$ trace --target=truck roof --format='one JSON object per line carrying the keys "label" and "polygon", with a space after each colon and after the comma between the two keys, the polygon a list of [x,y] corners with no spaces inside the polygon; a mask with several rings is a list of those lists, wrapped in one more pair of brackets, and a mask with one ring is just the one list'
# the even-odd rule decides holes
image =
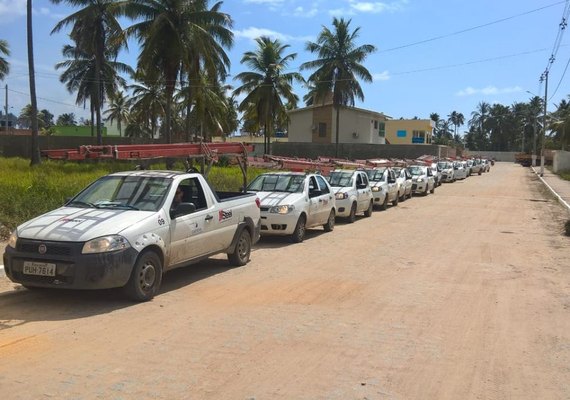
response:
{"label": "truck roof", "polygon": [[186,172],[177,171],[157,170],[137,170],[135,171],[122,171],[109,174],[109,176],[138,176],[145,177],[166,178],[173,178],[182,174],[186,174]]}

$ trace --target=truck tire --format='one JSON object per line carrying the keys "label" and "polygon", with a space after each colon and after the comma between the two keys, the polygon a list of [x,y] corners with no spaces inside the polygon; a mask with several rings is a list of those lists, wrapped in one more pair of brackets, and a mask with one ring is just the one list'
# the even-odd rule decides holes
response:
{"label": "truck tire", "polygon": [[430,193],[434,194],[435,192],[435,184],[434,186],[430,191]]}
{"label": "truck tire", "polygon": [[293,243],[301,243],[304,239],[305,234],[306,230],[306,219],[305,215],[302,214],[299,218],[296,224],[294,231],[291,236],[291,239]]}
{"label": "truck tire", "polygon": [[329,232],[333,231],[335,223],[335,212],[332,208],[327,221],[323,226],[325,232]]}
{"label": "truck tire", "polygon": [[246,264],[249,260],[251,251],[252,242],[250,233],[247,229],[243,229],[240,233],[237,243],[233,252],[227,254],[228,259],[229,263],[233,266],[242,266]]}
{"label": "truck tire", "polygon": [[130,279],[124,287],[124,290],[127,296],[133,300],[141,302],[148,301],[152,299],[157,294],[161,284],[162,278],[162,263],[159,256],[153,251],[145,251],[139,256],[135,265],[131,273]]}
{"label": "truck tire", "polygon": [[373,212],[373,200],[371,200],[369,206],[365,212],[364,211],[364,216],[367,217],[371,217]]}
{"label": "truck tire", "polygon": [[356,212],[357,206],[355,202],[352,202],[350,213],[348,217],[348,222],[351,223],[355,222],[356,218]]}
{"label": "truck tire", "polygon": [[399,201],[402,202],[406,200],[406,199],[405,188],[402,194],[399,198]]}
{"label": "truck tire", "polygon": [[397,206],[399,202],[399,198],[398,194],[400,193],[397,193],[397,194],[393,202],[392,201],[392,206]]}
{"label": "truck tire", "polygon": [[382,210],[386,210],[388,205],[388,195],[386,194],[384,201],[381,205],[380,208]]}

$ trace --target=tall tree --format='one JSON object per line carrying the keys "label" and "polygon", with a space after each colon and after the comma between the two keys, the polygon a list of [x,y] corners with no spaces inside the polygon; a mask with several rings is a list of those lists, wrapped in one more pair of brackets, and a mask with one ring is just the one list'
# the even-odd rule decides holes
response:
{"label": "tall tree", "polygon": [[[290,46],[282,44],[277,38],[273,40],[265,36],[256,39],[257,47],[255,51],[246,52],[242,58],[241,63],[246,65],[250,70],[239,74],[234,78],[241,81],[242,85],[234,91],[234,95],[247,94],[239,106],[240,111],[245,112],[247,117],[256,116],[258,125],[264,127],[264,151],[267,155],[271,152],[270,145],[271,134],[275,127],[276,119],[286,114],[286,103],[296,105],[299,99],[293,92],[292,85],[294,81],[303,82],[300,74],[295,72],[283,73],[287,68],[289,63],[296,58],[297,53],[283,54]],[[256,113],[248,112],[254,108]]]}
{"label": "tall tree", "polygon": [[106,0],[50,0],[56,4],[65,3],[82,8],[69,16],[58,22],[51,32],[57,32],[69,25],[73,25],[70,36],[75,43],[77,50],[87,56],[86,58],[93,59],[93,66],[92,93],[90,97],[91,106],[96,116],[97,143],[102,145],[102,129],[101,112],[105,99],[103,75],[104,64],[109,60],[108,56],[110,52],[116,56],[121,47],[125,45],[123,31],[118,20],[124,1]]}
{"label": "tall tree", "polygon": [[487,120],[489,116],[490,112],[490,104],[485,102],[481,102],[477,105],[477,109],[471,113],[471,118],[468,123],[470,128],[475,128],[474,131],[475,135],[474,139],[474,143],[476,147],[474,150],[485,150],[487,146],[487,133],[486,128]]}
{"label": "tall tree", "polygon": [[74,113],[64,113],[59,116],[56,121],[56,125],[61,126],[74,126],[77,124]]}
{"label": "tall tree", "polygon": [[126,8],[126,15],[138,22],[126,29],[128,34],[136,36],[141,46],[141,52],[138,59],[138,68],[146,71],[149,77],[156,71],[156,79],[163,78],[165,88],[166,112],[164,129],[167,143],[171,143],[171,128],[174,94],[182,69],[196,64],[197,57],[204,68],[211,71],[224,65],[229,65],[229,59],[223,48],[233,44],[232,21],[229,15],[220,11],[222,2],[217,2],[212,8],[208,9],[209,0],[132,0]]}
{"label": "tall tree", "polygon": [[8,44],[9,43],[5,40],[0,39],[0,80],[4,79],[6,75],[8,75],[10,68],[9,62],[7,60],[4,56],[10,56],[10,52]]}
{"label": "tall tree", "polygon": [[376,50],[374,46],[369,44],[357,46],[355,42],[359,35],[360,27],[356,28],[351,33],[350,26],[351,20],[346,21],[335,17],[332,22],[333,30],[323,26],[315,42],[308,42],[306,48],[309,52],[317,54],[318,59],[301,64],[301,70],[315,70],[308,79],[314,85],[317,98],[322,101],[332,91],[333,103],[336,114],[335,155],[339,157],[339,136],[340,110],[341,106],[355,106],[355,97],[363,101],[364,94],[358,81],[358,77],[366,82],[372,82],[372,75],[362,64],[368,56]]}
{"label": "tall tree", "polygon": [[112,123],[116,121],[120,136],[122,136],[122,129],[123,123],[127,123],[129,118],[129,109],[127,99],[121,90],[115,93],[109,94],[109,104],[108,109],[104,113],[106,116],[106,121]]}
{"label": "tall tree", "polygon": [[34,60],[32,18],[32,0],[27,0],[27,41],[28,59],[29,81],[31,105],[31,125],[32,129],[31,152],[31,159],[30,166],[38,165],[41,163],[38,134],[38,116],[35,80],[35,71]]}
{"label": "tall tree", "polygon": [[[166,113],[164,87],[162,81],[155,81],[146,78],[144,72],[139,70],[136,75],[138,81],[128,87],[132,94],[129,102],[131,117],[129,121],[131,136],[136,136],[140,134],[145,137],[155,138],[159,119],[164,118]],[[148,83],[143,83],[148,80]]]}
{"label": "tall tree", "polygon": [[454,136],[457,136],[457,130],[460,126],[464,125],[465,119],[464,115],[461,113],[456,111],[452,111],[450,115],[448,117],[450,122],[454,127]]}

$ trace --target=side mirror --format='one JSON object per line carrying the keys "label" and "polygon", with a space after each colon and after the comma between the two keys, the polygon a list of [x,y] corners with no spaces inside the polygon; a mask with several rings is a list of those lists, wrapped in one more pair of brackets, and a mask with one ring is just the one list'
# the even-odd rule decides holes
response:
{"label": "side mirror", "polygon": [[171,219],[176,219],[176,218],[181,216],[190,214],[196,211],[196,207],[194,203],[181,203],[177,205],[175,209],[171,210],[170,211],[170,215]]}

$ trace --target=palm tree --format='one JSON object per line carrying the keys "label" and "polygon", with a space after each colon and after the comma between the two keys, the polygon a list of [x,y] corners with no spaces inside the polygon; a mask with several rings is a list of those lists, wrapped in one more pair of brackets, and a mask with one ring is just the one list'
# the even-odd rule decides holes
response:
{"label": "palm tree", "polygon": [[301,64],[301,70],[316,69],[307,80],[314,84],[316,97],[322,101],[332,91],[333,103],[336,113],[336,142],[335,155],[339,157],[339,124],[341,106],[355,106],[355,97],[363,101],[364,95],[357,78],[361,79],[366,82],[372,82],[372,75],[362,64],[367,57],[377,49],[369,44],[358,46],[354,43],[359,35],[360,27],[350,31],[350,20],[338,19],[334,17],[332,23],[334,31],[324,26],[318,36],[316,42],[307,42],[306,49],[312,53],[317,53],[318,59]]}
{"label": "palm tree", "polygon": [[478,105],[476,110],[471,113],[471,118],[468,123],[470,128],[474,128],[474,132],[476,132],[475,142],[476,150],[483,150],[486,148],[487,142],[486,124],[490,113],[490,107],[489,103],[484,102],[480,102]]}
{"label": "palm tree", "polygon": [[64,113],[59,116],[56,121],[56,125],[61,126],[74,126],[77,124],[76,122],[74,113]]}
{"label": "palm tree", "polygon": [[555,139],[560,142],[562,150],[565,150],[568,140],[567,136],[570,131],[570,104],[567,100],[563,99],[558,105],[556,110],[552,114],[551,129],[555,131]]}
{"label": "palm tree", "polygon": [[[238,74],[235,79],[240,80],[243,84],[234,91],[234,95],[246,94],[238,109],[250,116],[255,115],[258,124],[264,128],[264,150],[266,154],[270,154],[270,138],[277,118],[286,113],[285,103],[296,105],[299,99],[293,92],[292,85],[293,81],[302,82],[303,80],[300,74],[295,72],[281,73],[287,69],[288,63],[296,58],[296,53],[284,55],[285,50],[291,46],[282,44],[278,39],[273,40],[265,36],[256,39],[257,47],[256,51],[245,52],[240,63],[247,65],[252,70]],[[253,107],[256,113],[251,113]]]}
{"label": "palm tree", "polygon": [[[108,49],[105,54],[103,61],[99,64],[96,60],[95,56],[79,48],[69,45],[65,45],[62,50],[63,55],[68,59],[56,64],[55,68],[60,69],[65,68],[64,72],[60,75],[60,82],[65,83],[67,88],[70,93],[77,92],[76,100],[76,104],[81,105],[89,100],[92,117],[97,113],[97,108],[101,103],[100,99],[113,94],[126,85],[126,80],[119,75],[119,73],[129,74],[133,74],[133,70],[129,65],[119,62],[113,60],[116,54],[116,49]],[[97,131],[97,140],[100,144],[102,139],[101,132]],[[98,82],[97,73],[102,81],[100,85]]]}
{"label": "palm tree", "polygon": [[10,52],[8,44],[8,42],[4,40],[0,39],[0,81],[4,79],[6,75],[8,75],[10,68],[10,66],[6,58],[2,57],[1,55],[10,56]]}
{"label": "palm tree", "polygon": [[166,111],[165,124],[165,134],[167,142],[171,144],[171,125],[174,93],[183,68],[197,70],[201,66],[209,72],[219,69],[220,74],[225,75],[225,68],[220,68],[230,63],[224,48],[233,45],[232,21],[229,15],[221,12],[221,2],[216,3],[212,8],[208,9],[209,0],[132,0],[125,10],[125,14],[138,22],[126,29],[127,34],[136,36],[142,46],[138,61],[139,69],[146,70],[150,79],[152,71],[156,73],[155,79],[163,79],[165,88]]}
{"label": "palm tree", "polygon": [[104,65],[108,62],[110,53],[115,56],[125,43],[123,31],[117,19],[125,3],[124,1],[106,0],[50,0],[56,4],[66,2],[73,6],[79,6],[83,8],[58,22],[51,32],[57,33],[67,25],[73,25],[70,37],[75,43],[78,51],[84,54],[86,58],[93,59],[93,76],[90,84],[91,88],[90,102],[96,116],[97,143],[102,145],[102,133],[101,112],[105,99],[103,71]]}
{"label": "palm tree", "polygon": [[459,112],[455,111],[454,111],[448,116],[450,123],[454,125],[454,136],[457,135],[457,128],[460,126],[464,125],[465,119],[463,114]]}
{"label": "palm tree", "polygon": [[127,99],[124,95],[122,91],[117,91],[119,92],[113,94],[109,94],[109,107],[104,113],[106,116],[106,121],[110,123],[117,121],[117,127],[119,131],[120,136],[122,136],[122,122],[128,122],[129,116],[129,109]]}
{"label": "palm tree", "polygon": [[152,81],[150,80],[148,84],[144,84],[145,78],[143,71],[139,71],[136,77],[141,81],[128,86],[132,94],[128,102],[131,110],[131,118],[128,125],[137,123],[141,126],[137,128],[131,127],[131,132],[144,132],[145,136],[155,137],[159,119],[164,117],[166,113],[164,93],[164,87],[161,81]]}
{"label": "palm tree", "polygon": [[41,161],[39,149],[38,130],[38,116],[35,80],[34,52],[33,49],[32,8],[32,0],[27,0],[27,42],[28,58],[29,80],[31,104],[31,125],[32,129],[31,152],[31,159],[30,166],[39,165]]}

